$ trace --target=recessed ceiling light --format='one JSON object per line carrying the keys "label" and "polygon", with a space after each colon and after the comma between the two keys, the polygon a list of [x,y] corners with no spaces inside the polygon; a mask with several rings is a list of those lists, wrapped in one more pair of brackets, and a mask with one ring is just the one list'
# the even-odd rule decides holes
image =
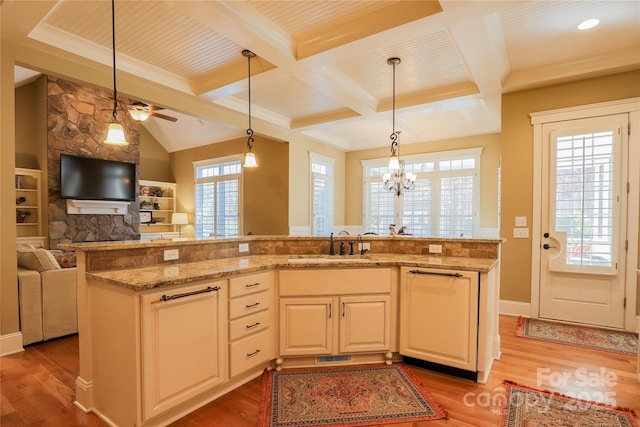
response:
{"label": "recessed ceiling light", "polygon": [[588,19],[579,24],[577,28],[580,30],[584,30],[592,28],[598,25],[600,20],[596,19]]}

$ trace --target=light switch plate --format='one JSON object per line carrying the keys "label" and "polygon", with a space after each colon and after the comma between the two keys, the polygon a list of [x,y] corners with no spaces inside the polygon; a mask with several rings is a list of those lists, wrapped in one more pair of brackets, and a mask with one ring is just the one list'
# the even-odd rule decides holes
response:
{"label": "light switch plate", "polygon": [[516,216],[515,219],[515,226],[518,227],[526,227],[527,225],[527,217],[525,216]]}
{"label": "light switch plate", "polygon": [[434,253],[441,254],[442,252],[442,245],[434,244],[429,244],[429,253]]}
{"label": "light switch plate", "polygon": [[179,259],[179,250],[177,249],[173,249],[169,250],[165,250],[164,253],[164,260],[166,261],[171,260],[175,260]]}
{"label": "light switch plate", "polygon": [[240,253],[249,252],[249,244],[247,243],[240,243],[239,246],[239,251]]}
{"label": "light switch plate", "polygon": [[516,238],[529,238],[529,231],[528,227],[517,227],[513,229],[513,237]]}

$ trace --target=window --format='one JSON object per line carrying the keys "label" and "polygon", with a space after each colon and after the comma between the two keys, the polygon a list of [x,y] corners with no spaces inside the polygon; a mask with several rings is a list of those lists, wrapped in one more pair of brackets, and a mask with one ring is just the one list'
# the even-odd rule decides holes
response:
{"label": "window", "polygon": [[383,235],[388,234],[390,224],[396,224],[396,231],[405,226],[406,233],[422,237],[464,237],[471,238],[476,230],[478,222],[477,214],[479,205],[479,180],[481,148],[405,156],[401,157],[405,163],[405,172],[412,172],[416,175],[415,188],[404,192],[399,198],[394,192],[385,190],[382,175],[387,172],[388,158],[363,161],[364,181],[363,191],[364,195],[363,223],[365,232],[373,232]]}
{"label": "window", "polygon": [[242,171],[240,158],[232,157],[198,162],[194,162],[195,184],[195,232],[196,238],[221,237],[234,237],[240,235],[240,195]]}
{"label": "window", "polygon": [[310,195],[311,204],[310,211],[312,216],[311,220],[312,228],[312,235],[317,236],[322,236],[329,235],[333,228],[334,196],[334,179],[333,175],[335,159],[327,157],[314,153],[310,153],[311,188]]}

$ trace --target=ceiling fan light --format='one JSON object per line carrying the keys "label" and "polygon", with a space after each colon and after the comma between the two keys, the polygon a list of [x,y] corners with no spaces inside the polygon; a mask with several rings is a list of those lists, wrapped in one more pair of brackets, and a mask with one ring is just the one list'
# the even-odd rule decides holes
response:
{"label": "ceiling fan light", "polygon": [[144,109],[133,108],[129,110],[129,112],[132,118],[137,121],[143,121],[147,120],[150,116],[151,115],[149,111],[145,111]]}
{"label": "ceiling fan light", "polygon": [[249,151],[245,155],[243,167],[247,168],[251,168],[258,167],[258,166],[255,155],[253,152]]}
{"label": "ceiling fan light", "polygon": [[120,146],[129,144],[126,140],[123,127],[122,125],[116,122],[111,122],[109,125],[106,139],[103,141],[107,144],[112,145],[118,145]]}

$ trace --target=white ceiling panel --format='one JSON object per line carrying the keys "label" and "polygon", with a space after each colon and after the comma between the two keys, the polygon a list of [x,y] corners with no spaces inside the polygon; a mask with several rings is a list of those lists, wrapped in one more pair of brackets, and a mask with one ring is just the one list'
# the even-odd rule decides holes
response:
{"label": "white ceiling panel", "polygon": [[[418,1],[360,1],[248,0],[244,1],[116,0],[116,44],[119,70],[135,75],[157,89],[153,92],[142,86],[129,89],[125,96],[166,107],[165,114],[181,117],[174,123],[153,118],[145,124],[168,151],[176,151],[242,136],[248,113],[247,68],[241,50],[250,48],[258,57],[252,64],[252,109],[263,135],[281,139],[301,134],[348,151],[385,146],[391,129],[392,67],[385,63],[390,56],[402,58],[396,69],[397,129],[402,131],[402,145],[500,131],[501,93],[640,68],[640,2],[634,0],[518,1],[466,0]],[[32,8],[29,2],[11,1],[3,3],[2,36],[37,49],[55,48],[60,61],[76,62],[79,54],[103,72],[111,63],[111,10],[109,1],[52,0]],[[56,67],[36,60],[21,65],[56,75]],[[600,25],[588,31],[576,30],[577,24],[587,18],[600,18]],[[178,92],[183,99],[172,106],[171,98],[153,99],[165,89]],[[64,65],[64,74],[82,82],[81,70],[75,75]],[[16,84],[27,78],[16,72]]]}

